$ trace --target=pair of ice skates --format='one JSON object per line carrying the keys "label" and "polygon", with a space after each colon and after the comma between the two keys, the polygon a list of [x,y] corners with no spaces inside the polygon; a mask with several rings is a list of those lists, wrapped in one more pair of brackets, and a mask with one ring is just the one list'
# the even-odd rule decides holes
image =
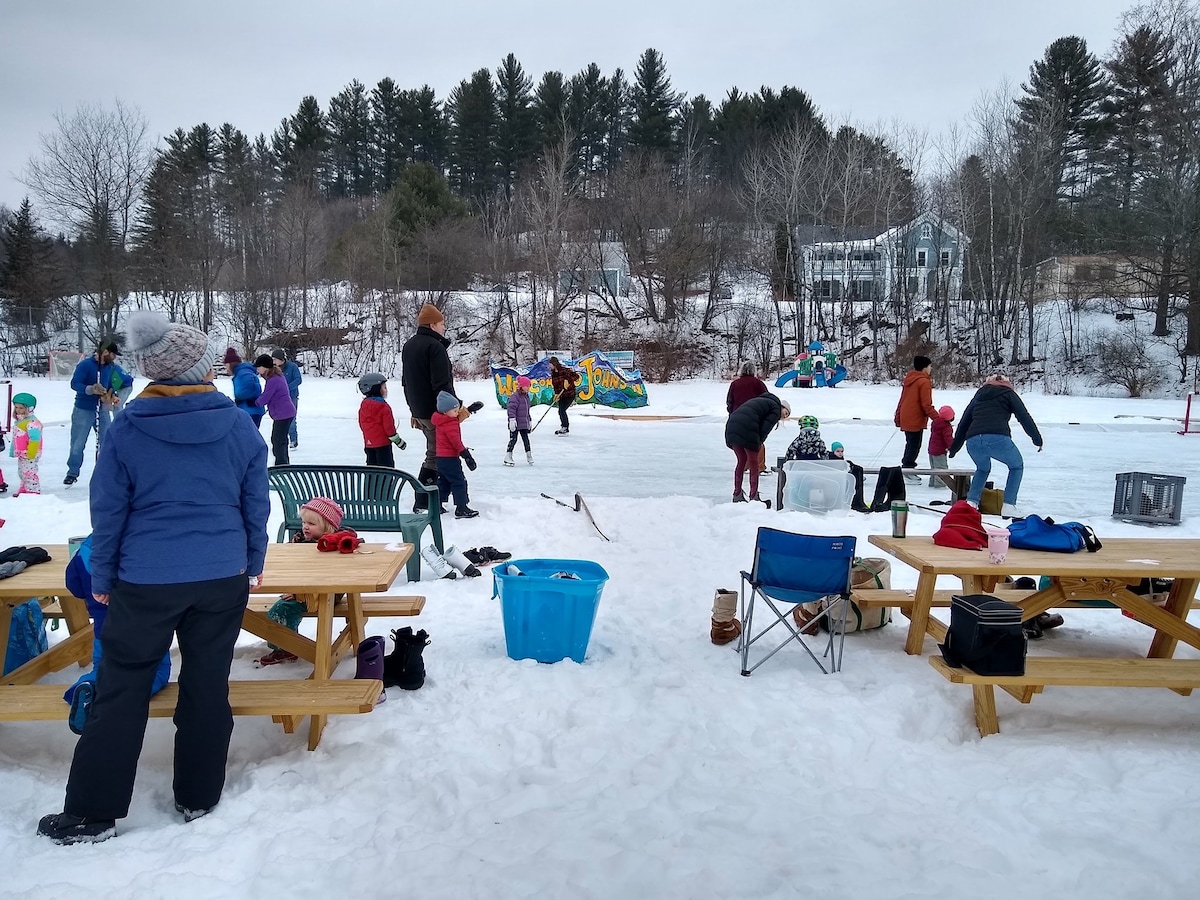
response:
{"label": "pair of ice skates", "polygon": [[[515,466],[513,451],[508,451],[503,460],[503,464],[506,466],[511,467]],[[532,466],[534,464],[532,452],[527,450],[525,454],[528,465]]]}

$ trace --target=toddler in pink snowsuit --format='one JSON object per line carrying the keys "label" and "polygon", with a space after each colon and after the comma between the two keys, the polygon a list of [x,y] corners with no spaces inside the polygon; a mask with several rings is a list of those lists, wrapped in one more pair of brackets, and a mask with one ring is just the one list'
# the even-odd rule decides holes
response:
{"label": "toddler in pink snowsuit", "polygon": [[[38,400],[31,394],[23,392],[13,396],[13,412],[15,421],[10,452],[17,460],[18,473],[21,483],[14,496],[24,493],[40,494],[39,461],[42,451],[42,424],[33,413]],[[0,483],[4,480],[0,473]]]}

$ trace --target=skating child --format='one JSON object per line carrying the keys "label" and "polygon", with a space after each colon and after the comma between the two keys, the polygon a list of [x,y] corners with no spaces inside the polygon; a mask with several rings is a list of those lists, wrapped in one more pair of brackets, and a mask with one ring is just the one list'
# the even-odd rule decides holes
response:
{"label": "skating child", "polygon": [[[15,420],[10,452],[16,458],[20,485],[14,495],[26,494],[40,494],[39,462],[42,452],[42,424],[33,413],[38,400],[31,394],[22,391],[13,397],[13,413]],[[0,472],[0,484],[5,481]]]}
{"label": "skating child", "polygon": [[[300,513],[302,528],[292,539],[292,543],[315,543],[324,535],[339,531],[344,512],[334,500],[324,497],[316,497],[301,506]],[[307,608],[304,603],[296,599],[294,594],[281,595],[268,611],[268,618],[296,633]],[[268,644],[272,651],[256,660],[256,665],[261,667],[298,660],[298,656],[273,644]]]}
{"label": "skating child", "polygon": [[818,419],[810,414],[799,417],[800,432],[789,446],[786,455],[787,460],[818,460],[827,458],[826,446],[820,433]]}
{"label": "skating child", "polygon": [[[947,405],[940,408],[938,418],[931,423],[931,431],[928,447],[929,463],[931,469],[948,469],[948,451],[953,441],[953,430],[952,423],[955,417],[953,408]],[[929,487],[951,487],[950,483],[941,477],[934,475],[929,478]]]}
{"label": "skating child", "polygon": [[387,379],[381,373],[365,373],[358,381],[359,390],[364,396],[359,408],[358,419],[363,436],[366,465],[395,468],[392,445],[404,450],[407,444],[397,433],[393,413],[387,401]]}
{"label": "skating child", "polygon": [[436,409],[431,418],[436,434],[436,460],[438,472],[438,483],[442,502],[452,495],[455,503],[455,518],[472,518],[478,516],[478,512],[470,508],[466,479],[461,467],[464,461],[471,472],[477,468],[471,452],[463,444],[460,425],[470,414],[455,396],[443,390],[437,396]]}
{"label": "skating child", "polygon": [[531,426],[531,402],[529,392],[532,382],[526,375],[517,378],[517,390],[509,396],[507,405],[508,425],[510,435],[503,463],[507,466],[514,466],[513,453],[518,434],[522,440],[528,465],[533,465],[529,434]]}

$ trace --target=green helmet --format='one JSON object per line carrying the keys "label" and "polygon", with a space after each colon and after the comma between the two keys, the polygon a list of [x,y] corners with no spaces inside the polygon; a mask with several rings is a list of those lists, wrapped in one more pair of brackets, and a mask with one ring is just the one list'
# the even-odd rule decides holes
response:
{"label": "green helmet", "polygon": [[809,415],[804,415],[799,418],[799,428],[811,428],[815,429],[819,428],[819,421],[815,416]]}

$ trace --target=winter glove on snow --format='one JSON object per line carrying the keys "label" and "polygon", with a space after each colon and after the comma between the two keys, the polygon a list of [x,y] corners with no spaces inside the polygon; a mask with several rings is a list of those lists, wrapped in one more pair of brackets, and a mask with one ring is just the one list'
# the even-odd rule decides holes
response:
{"label": "winter glove on snow", "polygon": [[406,450],[406,442],[397,434],[393,434],[388,439],[401,450]]}
{"label": "winter glove on snow", "polygon": [[473,414],[479,412],[484,407],[484,403],[481,401],[475,401],[467,406],[468,411]]}
{"label": "winter glove on snow", "polygon": [[465,463],[467,467],[470,471],[475,471],[477,467],[477,464],[469,450],[464,450],[460,455],[460,457]]}

